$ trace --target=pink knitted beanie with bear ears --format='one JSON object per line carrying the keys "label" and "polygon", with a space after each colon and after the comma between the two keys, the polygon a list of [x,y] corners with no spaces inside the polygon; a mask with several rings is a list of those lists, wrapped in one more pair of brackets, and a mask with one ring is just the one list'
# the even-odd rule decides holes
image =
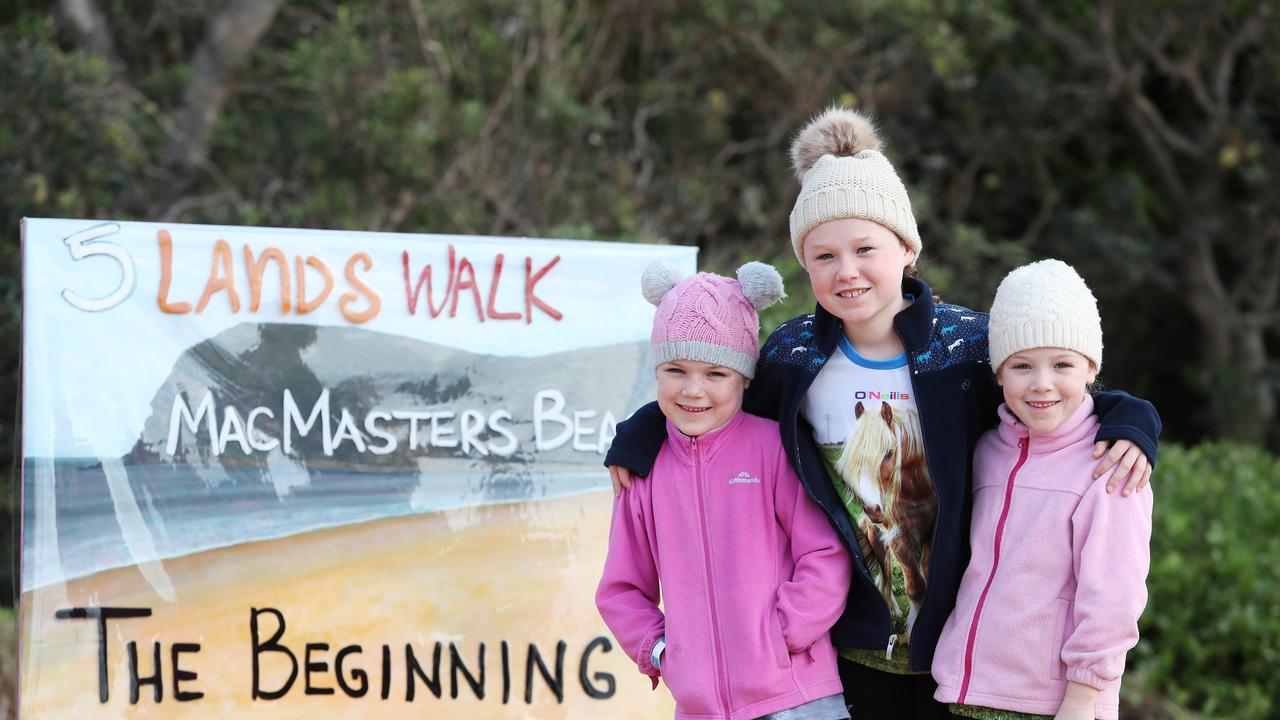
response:
{"label": "pink knitted beanie with bear ears", "polygon": [[642,277],[642,291],[645,298],[657,306],[651,338],[651,346],[655,366],[675,360],[693,360],[730,368],[749,378],[753,377],[759,350],[759,322],[757,311],[773,304],[785,296],[781,277],[773,267],[760,262],[750,262],[739,268],[737,280],[709,273],[700,273],[680,280],[678,271],[670,263],[659,262],[648,266]]}

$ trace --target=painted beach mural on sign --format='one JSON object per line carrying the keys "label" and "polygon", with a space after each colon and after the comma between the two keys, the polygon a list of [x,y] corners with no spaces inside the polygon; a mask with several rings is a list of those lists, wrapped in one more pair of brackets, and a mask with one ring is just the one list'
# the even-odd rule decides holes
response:
{"label": "painted beach mural on sign", "polygon": [[646,345],[653,311],[633,289],[645,265],[663,258],[692,273],[692,248],[549,240],[30,219],[24,221],[23,436],[20,711],[32,717],[405,717],[650,717],[671,712],[669,695],[653,691],[615,644],[592,605],[594,588],[604,558],[612,496],[601,462],[617,421],[654,395]]}

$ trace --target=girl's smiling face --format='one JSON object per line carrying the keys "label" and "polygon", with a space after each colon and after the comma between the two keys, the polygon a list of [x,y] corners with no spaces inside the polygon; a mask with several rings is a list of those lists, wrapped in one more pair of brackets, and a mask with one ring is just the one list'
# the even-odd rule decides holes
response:
{"label": "girl's smiling face", "polygon": [[1005,401],[1011,411],[1035,434],[1048,434],[1058,429],[1081,405],[1089,384],[1097,377],[1094,363],[1078,352],[1061,348],[1041,347],[1019,351],[1009,356],[1001,365],[997,374],[997,383],[1002,387]]}
{"label": "girl's smiling face", "polygon": [[741,408],[744,391],[749,381],[741,373],[725,367],[692,360],[676,360],[659,365],[656,371],[658,403],[663,414],[686,436],[696,437],[721,427],[731,420]]}
{"label": "girl's smiling face", "polygon": [[844,218],[826,222],[811,230],[804,240],[803,253],[813,291],[819,304],[843,322],[847,328],[871,327],[881,321],[889,321],[903,307],[902,285],[904,270],[915,260],[916,254],[905,247],[896,234],[879,223],[859,218]]}

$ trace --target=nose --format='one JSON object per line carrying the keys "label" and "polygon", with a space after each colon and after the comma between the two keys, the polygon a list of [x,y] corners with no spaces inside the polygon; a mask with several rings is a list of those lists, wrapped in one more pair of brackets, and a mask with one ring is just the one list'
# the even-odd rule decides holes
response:
{"label": "nose", "polygon": [[841,259],[839,267],[839,277],[843,279],[853,279],[858,277],[859,273],[856,260],[852,257],[845,257]]}
{"label": "nose", "polygon": [[875,523],[882,523],[882,512],[879,505],[867,505],[863,507],[869,519]]}
{"label": "nose", "polygon": [[683,394],[689,397],[701,397],[706,393],[701,379],[694,377],[689,377],[686,381],[683,387]]}
{"label": "nose", "polygon": [[1050,373],[1042,370],[1037,372],[1033,378],[1032,389],[1038,391],[1047,391],[1053,388]]}

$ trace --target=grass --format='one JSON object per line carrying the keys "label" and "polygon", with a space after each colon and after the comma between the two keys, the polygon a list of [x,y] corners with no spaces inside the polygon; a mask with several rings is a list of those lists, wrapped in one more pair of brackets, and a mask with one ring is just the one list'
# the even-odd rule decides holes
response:
{"label": "grass", "polygon": [[14,608],[0,607],[0,717],[6,720],[16,717],[16,704],[18,673],[18,649],[17,624]]}

